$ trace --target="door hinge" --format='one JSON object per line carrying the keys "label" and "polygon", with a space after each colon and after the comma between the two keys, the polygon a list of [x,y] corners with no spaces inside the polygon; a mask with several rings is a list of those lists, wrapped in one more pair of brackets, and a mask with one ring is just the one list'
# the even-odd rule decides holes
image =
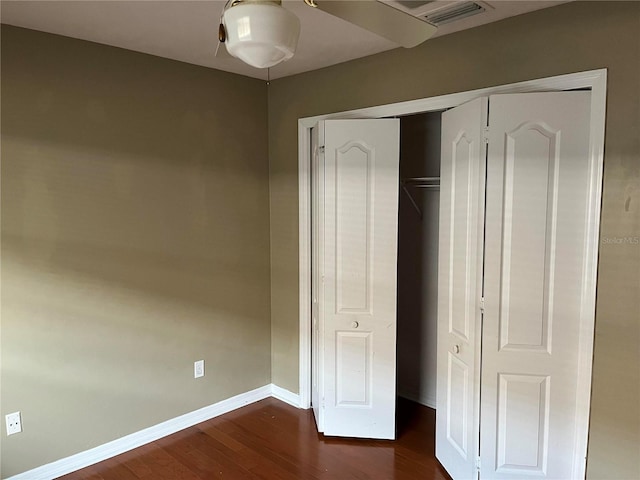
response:
{"label": "door hinge", "polygon": [[480,300],[480,309],[481,313],[484,313],[485,311],[485,301],[484,297],[481,297]]}
{"label": "door hinge", "polygon": [[483,128],[483,140],[485,144],[488,144],[489,142],[489,138],[490,128],[491,127],[487,126]]}
{"label": "door hinge", "polygon": [[325,146],[319,146],[318,149],[319,153],[325,153]]}
{"label": "door hinge", "polygon": [[479,472],[481,469],[481,457],[477,457],[476,460],[476,470]]}

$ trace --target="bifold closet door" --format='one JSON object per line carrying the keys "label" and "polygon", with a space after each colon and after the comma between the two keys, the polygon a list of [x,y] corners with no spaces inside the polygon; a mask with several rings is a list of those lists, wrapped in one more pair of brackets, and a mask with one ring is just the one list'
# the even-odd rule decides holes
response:
{"label": "bifold closet door", "polygon": [[554,92],[490,96],[490,107],[487,179],[485,260],[485,308],[482,344],[480,468],[480,479],[573,479],[582,474],[585,450],[581,444],[586,438],[586,425],[579,425],[577,413],[584,399],[577,398],[577,381],[581,310],[583,303],[583,282],[587,243],[587,204],[589,196],[589,138],[590,92]]}
{"label": "bifold closet door", "polygon": [[454,480],[471,479],[477,477],[479,403],[480,347],[482,268],[486,150],[483,134],[487,121],[487,98],[481,98],[444,112],[442,116],[442,150],[441,165],[438,284],[437,406],[436,413],[436,456]]}
{"label": "bifold closet door", "polygon": [[397,237],[399,172],[399,119],[369,119],[365,120],[328,120],[319,123],[321,144],[324,149],[323,201],[320,266],[321,282],[319,302],[320,341],[321,417],[325,435],[352,437],[395,439],[396,355]]}

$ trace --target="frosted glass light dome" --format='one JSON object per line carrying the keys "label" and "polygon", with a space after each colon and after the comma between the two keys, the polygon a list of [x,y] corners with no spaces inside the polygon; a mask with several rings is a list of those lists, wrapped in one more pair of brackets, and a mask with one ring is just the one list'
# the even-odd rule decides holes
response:
{"label": "frosted glass light dome", "polygon": [[223,22],[226,32],[226,48],[231,55],[256,68],[268,68],[291,58],[295,52],[300,30],[300,23],[296,15],[281,6],[279,2],[252,2],[238,4],[227,9],[223,15]]}

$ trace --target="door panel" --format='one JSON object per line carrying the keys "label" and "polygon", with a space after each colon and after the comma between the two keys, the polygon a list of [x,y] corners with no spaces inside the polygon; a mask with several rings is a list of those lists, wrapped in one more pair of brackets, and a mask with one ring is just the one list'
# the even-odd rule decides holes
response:
{"label": "door panel", "polygon": [[488,150],[485,273],[485,310],[482,348],[481,479],[576,478],[573,470],[576,444],[576,403],[582,278],[586,248],[586,214],[588,194],[590,93],[586,92],[556,92],[491,96],[490,133]]}
{"label": "door panel", "polygon": [[[557,201],[557,170],[559,166],[556,155],[559,132],[548,130],[542,125],[528,122],[505,134],[506,147],[504,160],[503,233],[501,311],[500,334],[500,348],[514,350],[525,349],[550,350],[549,306],[552,301],[553,279],[549,265],[554,263]],[[523,160],[524,153],[537,161]]]}
{"label": "door panel", "polygon": [[336,214],[335,218],[336,226],[335,236],[336,256],[336,307],[339,314],[359,313],[371,316],[372,275],[371,277],[372,247],[371,200],[373,185],[371,176],[374,158],[374,153],[370,147],[361,141],[352,141],[337,149],[335,168],[336,194],[335,198]]}
{"label": "door panel", "polygon": [[324,229],[322,237],[323,258],[321,267],[324,276],[321,323],[323,330],[324,358],[322,362],[324,403],[323,412],[325,435],[395,439],[395,403],[397,234],[399,171],[399,122],[396,118],[371,120],[331,120],[320,122],[324,132]]}
{"label": "door panel", "polygon": [[455,480],[476,478],[476,461],[478,449],[480,350],[479,346],[481,321],[480,300],[482,292],[482,262],[484,219],[484,188],[486,148],[483,139],[483,130],[487,120],[487,98],[481,98],[447,111],[442,114],[442,152],[441,165],[438,286],[438,324],[436,442],[436,457]]}
{"label": "door panel", "polygon": [[[514,472],[519,471],[526,474],[543,474],[546,468],[548,451],[549,376],[527,375],[499,374],[498,417],[497,427],[498,435],[497,466],[498,470]],[[522,437],[525,431],[527,436]]]}
{"label": "door panel", "polygon": [[448,372],[447,379],[448,384],[446,412],[446,438],[458,452],[462,458],[467,459],[470,457],[469,452],[469,428],[468,413],[470,401],[472,401],[468,394],[469,384],[469,366],[459,359],[452,352],[447,352],[448,365],[447,368]]}
{"label": "door panel", "polygon": [[371,379],[372,367],[372,333],[353,331],[344,332],[338,331],[336,335],[336,369],[337,375],[336,404],[341,407],[355,406],[372,407]]}

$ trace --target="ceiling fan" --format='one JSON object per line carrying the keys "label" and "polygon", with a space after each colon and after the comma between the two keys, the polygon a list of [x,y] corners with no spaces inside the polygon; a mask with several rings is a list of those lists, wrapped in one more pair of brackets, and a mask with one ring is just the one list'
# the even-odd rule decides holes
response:
{"label": "ceiling fan", "polygon": [[[289,59],[294,55],[300,31],[300,20],[291,12],[283,7],[281,0],[227,0],[220,19],[217,54],[220,49],[220,44],[224,43],[229,54],[256,68],[268,68]],[[377,34],[406,48],[411,48],[425,41],[436,32],[437,27],[400,10],[376,0],[303,0],[309,7],[318,9],[347,21]]]}

